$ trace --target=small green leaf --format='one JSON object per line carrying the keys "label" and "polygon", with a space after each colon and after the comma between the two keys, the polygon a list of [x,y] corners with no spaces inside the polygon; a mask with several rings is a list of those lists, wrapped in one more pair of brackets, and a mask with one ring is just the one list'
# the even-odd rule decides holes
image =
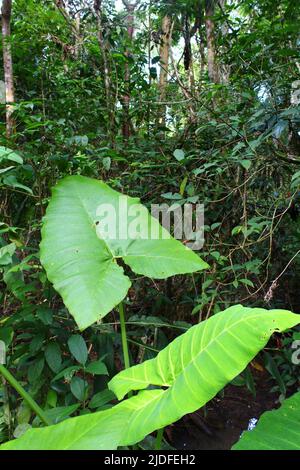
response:
{"label": "small green leaf", "polygon": [[15,243],[12,243],[0,248],[0,265],[7,265],[11,263],[12,263],[12,257],[16,249],[16,247]]}
{"label": "small green leaf", "polygon": [[254,286],[253,282],[248,279],[244,278],[245,279],[239,279],[239,282],[245,285],[249,286],[253,288]]}
{"label": "small green leaf", "polygon": [[10,327],[0,328],[0,341],[2,341],[4,342],[6,347],[7,347],[10,345],[14,335],[14,331],[13,328]]}
{"label": "small green leaf", "polygon": [[99,361],[95,361],[88,364],[85,370],[87,370],[85,371],[94,375],[108,375],[108,373],[106,365],[100,360]]}
{"label": "small green leaf", "polygon": [[81,378],[76,376],[74,376],[71,381],[70,386],[72,394],[80,401],[82,401],[85,399],[87,387],[87,383]]}
{"label": "small green leaf", "polygon": [[185,154],[183,150],[181,149],[176,149],[173,153],[173,155],[176,159],[177,161],[181,161],[185,158]]}
{"label": "small green leaf", "polygon": [[41,306],[37,308],[36,314],[40,321],[45,325],[51,325],[53,321],[53,314],[50,308]]}
{"label": "small green leaf", "polygon": [[52,382],[54,382],[62,378],[63,378],[67,381],[70,382],[75,372],[76,372],[82,369],[82,367],[73,365],[59,372],[52,380]]}
{"label": "small green leaf", "polygon": [[4,160],[14,161],[15,162],[21,164],[23,163],[23,159],[17,153],[10,149],[3,146],[0,146],[0,162]]}
{"label": "small green leaf", "polygon": [[298,171],[292,176],[291,183],[291,189],[293,189],[297,188],[300,184],[300,171]]}
{"label": "small green leaf", "polygon": [[111,158],[109,157],[104,157],[102,161],[103,166],[106,171],[110,171],[109,170],[111,166]]}
{"label": "small green leaf", "polygon": [[186,186],[188,179],[187,175],[182,181],[180,185],[180,191],[179,191],[181,196],[183,196],[183,195],[185,191]]}
{"label": "small green leaf", "polygon": [[46,403],[46,404],[52,408],[55,408],[57,404],[57,394],[54,390],[50,389],[47,394]]}
{"label": "small green leaf", "polygon": [[18,188],[27,192],[31,194],[33,194],[32,189],[18,182],[15,175],[11,174],[9,175],[4,177],[2,182],[8,186],[15,188]]}
{"label": "small green leaf", "polygon": [[182,200],[182,195],[178,193],[173,193],[169,192],[167,193],[161,194],[161,198],[162,197],[166,199],[173,200]]}
{"label": "small green leaf", "polygon": [[55,342],[50,342],[47,346],[45,352],[45,358],[48,365],[52,371],[57,373],[59,371],[62,361],[61,353],[59,345]]}
{"label": "small green leaf", "polygon": [[35,353],[41,349],[42,348],[45,337],[43,333],[39,333],[35,335],[33,339],[30,343],[29,345],[29,349],[30,353]]}
{"label": "small green leaf", "polygon": [[43,370],[44,366],[44,358],[37,359],[34,363],[29,366],[28,371],[28,379],[30,383],[33,383],[38,380]]}
{"label": "small green leaf", "polygon": [[0,169],[0,174],[3,174],[9,171],[14,168],[16,167],[14,166],[10,166],[5,168]]}
{"label": "small green leaf", "polygon": [[159,62],[160,60],[160,56],[158,55],[154,57],[153,57],[151,61],[152,65],[153,65]]}
{"label": "small green leaf", "polygon": [[95,394],[92,398],[89,404],[89,408],[94,409],[94,408],[98,408],[110,402],[111,400],[116,399],[115,394],[111,391],[107,389],[102,391]]}
{"label": "small green leaf", "polygon": [[217,228],[223,224],[220,222],[215,222],[217,223],[213,223],[210,228],[211,228],[211,231],[215,230]]}
{"label": "small green leaf", "polygon": [[231,235],[235,235],[240,233],[243,229],[243,227],[241,226],[237,226],[233,228],[231,234]]}
{"label": "small green leaf", "polygon": [[85,341],[81,335],[73,335],[69,338],[68,343],[69,349],[71,353],[74,357],[80,364],[85,365],[86,362],[88,357],[88,352],[87,347]]}
{"label": "small green leaf", "polygon": [[246,160],[240,160],[239,162],[244,169],[248,171],[250,168],[252,164],[253,163],[249,160],[245,159]]}

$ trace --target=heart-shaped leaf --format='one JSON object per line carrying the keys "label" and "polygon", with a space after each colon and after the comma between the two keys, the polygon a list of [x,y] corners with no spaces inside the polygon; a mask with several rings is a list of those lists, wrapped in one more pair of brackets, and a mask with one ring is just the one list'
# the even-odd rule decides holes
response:
{"label": "heart-shaped leaf", "polygon": [[173,238],[168,233],[138,200],[123,195],[113,190],[103,182],[80,176],[71,176],[63,179],[53,190],[53,195],[47,210],[42,230],[41,261],[46,270],[49,279],[62,297],[66,306],[74,317],[80,329],[84,329],[110,312],[125,296],[131,284],[129,278],[124,275],[123,268],[116,263],[121,258],[135,273],[158,279],[166,278],[173,275],[194,272],[209,267],[197,254]]}

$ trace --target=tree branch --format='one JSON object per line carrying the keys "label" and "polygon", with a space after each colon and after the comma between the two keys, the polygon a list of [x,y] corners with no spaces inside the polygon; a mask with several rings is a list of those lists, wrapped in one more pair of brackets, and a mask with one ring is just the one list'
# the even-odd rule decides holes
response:
{"label": "tree branch", "polygon": [[68,13],[66,9],[66,8],[65,4],[63,0],[54,0],[54,3],[57,8],[63,17],[70,26],[77,39],[78,37],[78,33],[75,22],[72,19]]}

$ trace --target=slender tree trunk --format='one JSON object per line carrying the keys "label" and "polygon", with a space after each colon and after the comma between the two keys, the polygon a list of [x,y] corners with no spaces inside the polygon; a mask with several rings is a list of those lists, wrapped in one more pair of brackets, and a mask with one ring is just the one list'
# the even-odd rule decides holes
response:
{"label": "slender tree trunk", "polygon": [[188,76],[189,83],[189,87],[191,92],[192,97],[197,95],[197,92],[195,84],[195,79],[194,66],[194,62],[192,56],[191,58],[189,68],[187,72]]}
{"label": "slender tree trunk", "polygon": [[[171,42],[171,36],[172,24],[171,17],[166,15],[162,20],[162,34],[159,54],[160,56],[160,63],[159,88],[159,93],[160,101],[165,101],[166,97],[167,82],[168,78],[169,65],[169,61]],[[164,124],[166,117],[166,106],[162,105],[158,120],[159,124]]]}
{"label": "slender tree trunk", "polygon": [[189,110],[189,121],[190,123],[194,123],[198,120],[197,119],[194,106],[193,97],[191,90],[188,86],[182,82],[179,72],[172,53],[172,48],[170,48],[170,55],[173,68],[178,84],[183,93],[183,94],[187,101],[187,107]]}
{"label": "slender tree trunk", "polygon": [[72,18],[66,5],[64,0],[54,0],[54,3],[58,10],[61,14],[71,29],[74,37],[74,45],[73,49],[75,58],[78,59],[80,51],[82,47],[83,39],[81,32],[81,21],[80,14],[81,13],[77,12],[74,19]]}
{"label": "slender tree trunk", "polygon": [[[230,64],[225,64],[222,60],[219,66],[219,79],[220,83],[225,84],[229,84],[230,72]],[[227,20],[224,20],[221,26],[221,30],[222,36],[223,37],[225,38],[228,34],[229,28],[229,24]],[[219,0],[218,4],[223,15],[225,16],[224,8],[226,7],[226,1],[228,0]],[[221,50],[221,57],[224,57],[224,51]]]}
{"label": "slender tree trunk", "polygon": [[75,19],[76,34],[75,38],[74,53],[75,58],[78,59],[79,57],[80,52],[82,44],[82,40],[80,28],[81,18],[80,20],[80,15],[81,14],[77,13]]}
{"label": "slender tree trunk", "polygon": [[[125,81],[125,92],[123,96],[123,107],[124,111],[123,130],[123,135],[126,141],[130,137],[131,131],[130,108],[131,95],[130,90],[130,67],[128,61],[126,61],[125,66],[124,83]],[[122,0],[127,12],[126,20],[127,28],[127,34],[129,42],[129,48],[131,45],[134,33],[134,13],[136,8],[140,2],[140,0],[138,0],[134,3],[130,3],[130,2],[126,0]],[[125,53],[126,56],[129,57],[131,51],[127,49]]]}
{"label": "slender tree trunk", "polygon": [[11,36],[10,24],[12,4],[12,0],[3,0],[1,13],[2,27],[2,37],[3,55],[4,73],[5,83],[6,105],[6,134],[7,138],[10,138],[14,131],[13,108],[13,104],[15,100],[14,95],[13,72],[12,56],[11,51],[11,46],[10,42]]}
{"label": "slender tree trunk", "polygon": [[[148,57],[148,79],[149,91],[151,88],[152,81],[151,70],[151,61],[152,39],[152,23],[151,16],[152,4],[152,0],[149,1],[148,16],[148,51],[147,49]],[[149,99],[147,106],[147,130],[148,138],[150,135],[150,130],[151,108],[151,103]]]}
{"label": "slender tree trunk", "polygon": [[204,39],[201,33],[201,31],[199,31],[199,33],[197,36],[197,41],[199,49],[200,61],[200,79],[202,82],[204,75],[206,61],[205,52],[204,42]]}
{"label": "slender tree trunk", "polygon": [[114,113],[112,109],[113,104],[111,84],[109,62],[107,55],[107,50],[103,35],[103,30],[102,13],[101,8],[102,0],[94,0],[94,7],[97,18],[98,40],[100,49],[102,56],[103,66],[104,84],[106,100],[106,104],[108,116],[108,128],[109,138],[112,145],[114,145],[114,134],[113,130],[114,126]]}
{"label": "slender tree trunk", "polygon": [[214,12],[214,4],[213,0],[206,0],[206,15],[205,22],[206,28],[207,50],[207,62],[209,79],[215,83],[219,83],[219,74],[218,65],[216,60],[215,41],[215,26],[213,18]]}
{"label": "slender tree trunk", "polygon": [[198,26],[198,20],[197,18],[195,24],[191,30],[190,26],[189,19],[188,15],[186,15],[183,22],[183,31],[185,44],[184,51],[184,67],[187,75],[187,79],[189,84],[189,88],[191,96],[195,96],[196,93],[195,82],[194,66],[192,48],[192,36],[196,33]]}

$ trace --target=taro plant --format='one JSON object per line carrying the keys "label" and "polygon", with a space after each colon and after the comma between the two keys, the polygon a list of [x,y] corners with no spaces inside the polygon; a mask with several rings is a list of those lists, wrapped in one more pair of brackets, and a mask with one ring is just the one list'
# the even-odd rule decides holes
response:
{"label": "taro plant", "polygon": [[[125,367],[129,366],[128,348],[126,338],[123,300],[127,293],[131,283],[123,268],[118,262],[124,262],[134,273],[157,279],[163,279],[173,275],[191,273],[209,267],[197,254],[173,238],[169,234],[138,200],[118,193],[103,182],[80,176],[65,177],[54,189],[52,198],[48,207],[42,231],[41,261],[46,270],[49,279],[62,297],[67,307],[81,330],[86,328],[102,318],[119,304],[119,308]],[[113,224],[103,220],[104,213]]]}
{"label": "taro plant", "polygon": [[249,308],[237,305],[217,314],[193,327],[173,341],[154,358],[120,372],[109,382],[109,388],[121,399],[132,390],[139,392],[107,410],[68,419],[56,425],[35,429],[31,429],[18,439],[0,446],[1,450],[32,449],[36,450],[67,449],[102,449],[107,450],[135,444],[140,441],[147,435],[172,423],[187,413],[195,411],[216,395],[224,386],[245,369],[247,365],[264,346],[274,331],[282,331],[299,323],[299,316],[284,310],[266,310],[258,308]]}
{"label": "taro plant", "polygon": [[[122,301],[126,295],[131,283],[118,261],[123,261],[134,273],[157,279],[162,279],[178,274],[192,273],[209,267],[197,254],[173,238],[168,233],[137,199],[125,196],[112,189],[103,182],[80,176],[71,176],[63,179],[53,190],[53,195],[47,210],[42,231],[41,261],[46,270],[49,279],[60,294],[73,317],[81,330],[101,319]],[[113,210],[114,234],[106,233],[99,213],[103,210]],[[131,224],[139,227],[135,238],[127,235],[127,231]],[[151,236],[151,229],[156,235],[155,240]]]}
{"label": "taro plant", "polygon": [[[124,262],[133,272],[154,278],[161,279],[177,274],[196,272],[208,266],[199,256],[171,236],[137,199],[125,196],[112,189],[103,182],[80,176],[72,176],[63,179],[55,188],[43,223],[41,249],[41,261],[54,288],[60,293],[66,306],[81,330],[86,328],[102,318],[118,305],[120,316],[122,342],[125,367],[129,367],[129,357],[125,325],[123,300],[127,293],[131,283],[123,268],[118,262]],[[104,233],[103,224],[103,207],[113,218],[112,233]],[[2,363],[0,371],[15,389],[18,384]],[[32,408],[32,401],[27,397],[27,402]],[[22,390],[22,396],[26,400],[25,390]],[[44,423],[50,424],[44,417]],[[40,409],[38,415],[42,416]]]}
{"label": "taro plant", "polygon": [[[207,264],[196,254],[171,237],[137,200],[121,195],[102,182],[78,176],[64,178],[55,188],[47,212],[42,230],[41,261],[45,268],[49,279],[60,294],[81,330],[100,320],[119,304],[121,329],[125,369],[112,378],[108,386],[121,402],[109,409],[69,419],[41,429],[31,429],[18,439],[3,445],[0,449],[112,449],[135,444],[154,431],[159,429],[156,448],[160,447],[163,428],[206,404],[229,382],[242,372],[248,364],[265,345],[274,331],[283,331],[296,325],[299,321],[299,316],[284,310],[269,310],[234,306],[194,326],[173,341],[154,358],[136,366],[130,367],[122,301],[126,295],[131,283],[123,268],[118,262],[122,262],[138,274],[160,279],[173,275],[194,272],[206,268]],[[99,204],[114,212],[116,232],[113,237],[107,236],[99,210]],[[125,237],[119,234],[123,231],[124,215],[122,204],[126,204],[128,217],[127,223],[138,224],[144,236]],[[2,365],[1,372],[40,417],[44,424],[49,424],[42,411],[35,406]],[[150,233],[151,227],[155,229],[156,237],[152,238]]]}

